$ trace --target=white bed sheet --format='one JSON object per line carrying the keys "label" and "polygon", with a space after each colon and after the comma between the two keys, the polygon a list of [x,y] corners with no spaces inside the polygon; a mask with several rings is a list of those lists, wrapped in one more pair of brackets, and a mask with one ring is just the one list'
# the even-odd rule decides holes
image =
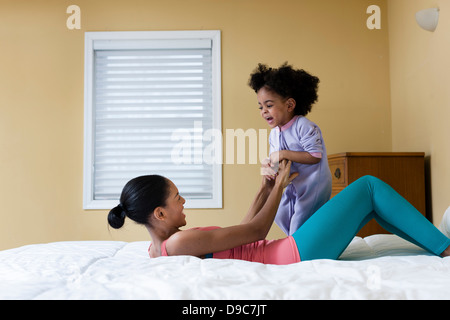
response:
{"label": "white bed sheet", "polygon": [[315,260],[285,266],[267,265],[237,260],[201,259],[188,256],[149,258],[147,252],[149,241],[136,242],[98,241],[62,242],[29,245],[0,252],[0,299],[263,299],[450,299],[450,258],[442,258],[431,255],[420,248],[393,235],[374,235],[363,239],[355,238],[339,260]]}

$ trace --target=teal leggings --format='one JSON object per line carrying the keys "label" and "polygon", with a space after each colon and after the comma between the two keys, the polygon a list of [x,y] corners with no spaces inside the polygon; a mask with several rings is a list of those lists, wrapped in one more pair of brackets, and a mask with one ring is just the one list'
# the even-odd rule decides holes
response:
{"label": "teal leggings", "polygon": [[444,235],[407,201],[388,185],[377,178],[370,176],[364,176],[351,184],[325,204],[317,211],[292,235],[295,240],[302,261],[317,259],[337,259],[362,227],[373,218],[385,229],[419,246],[436,255],[441,254],[450,244],[450,240]]}

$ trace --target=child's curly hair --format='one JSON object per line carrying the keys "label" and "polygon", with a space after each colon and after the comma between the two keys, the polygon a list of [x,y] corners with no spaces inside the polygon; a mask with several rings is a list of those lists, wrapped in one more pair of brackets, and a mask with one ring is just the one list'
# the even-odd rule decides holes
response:
{"label": "child's curly hair", "polygon": [[285,98],[292,98],[296,101],[295,114],[305,116],[311,111],[312,106],[318,99],[317,91],[320,80],[316,77],[311,75],[302,69],[296,70],[286,62],[277,69],[270,68],[266,65],[260,63],[250,76],[248,84],[255,92],[258,92],[263,86]]}

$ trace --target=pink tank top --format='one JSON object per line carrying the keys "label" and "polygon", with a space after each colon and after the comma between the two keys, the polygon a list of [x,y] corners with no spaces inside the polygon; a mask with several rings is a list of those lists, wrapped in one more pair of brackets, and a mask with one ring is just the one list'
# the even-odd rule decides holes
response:
{"label": "pink tank top", "polygon": [[[292,236],[278,240],[263,240],[244,245],[231,249],[219,252],[213,253],[211,258],[224,259],[237,259],[268,264],[282,265],[296,263],[301,261],[295,241]],[[161,246],[161,256],[168,256],[166,248],[167,239]],[[202,227],[200,228],[194,228],[192,229],[206,230],[204,231],[220,228],[218,227]]]}

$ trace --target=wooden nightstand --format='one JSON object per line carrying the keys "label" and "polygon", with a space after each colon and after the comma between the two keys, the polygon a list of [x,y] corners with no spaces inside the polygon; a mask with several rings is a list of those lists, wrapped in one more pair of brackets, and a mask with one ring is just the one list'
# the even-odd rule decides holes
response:
{"label": "wooden nightstand", "polygon": [[[328,156],[328,161],[332,177],[332,197],[358,178],[365,175],[371,175],[377,177],[386,182],[418,209],[426,217],[425,182],[425,176],[424,153],[385,153],[347,152],[345,153],[333,154]],[[380,233],[388,233],[374,219],[359,231],[358,236],[364,237],[370,235]]]}

